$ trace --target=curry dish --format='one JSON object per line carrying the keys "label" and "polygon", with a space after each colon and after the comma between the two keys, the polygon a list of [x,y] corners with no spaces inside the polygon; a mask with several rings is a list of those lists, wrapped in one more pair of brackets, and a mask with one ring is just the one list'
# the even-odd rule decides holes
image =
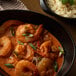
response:
{"label": "curry dish", "polygon": [[62,45],[60,43],[51,33],[44,29],[42,24],[38,25],[27,23],[22,22],[18,20],[9,20],[5,22],[0,26],[0,66],[5,72],[9,74],[9,76],[56,76],[57,72],[61,69],[64,59],[64,51]]}

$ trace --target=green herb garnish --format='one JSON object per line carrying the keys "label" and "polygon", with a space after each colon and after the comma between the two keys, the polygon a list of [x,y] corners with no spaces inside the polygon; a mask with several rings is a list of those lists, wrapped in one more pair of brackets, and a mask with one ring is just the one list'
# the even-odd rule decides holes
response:
{"label": "green herb garnish", "polygon": [[13,65],[8,63],[9,64],[3,64],[9,68],[14,68],[14,66]]}
{"label": "green herb garnish", "polygon": [[28,37],[33,37],[35,35],[27,33],[26,34],[22,34],[23,36]]}
{"label": "green herb garnish", "polygon": [[64,4],[68,3],[68,0],[62,0],[63,5]]}
{"label": "green herb garnish", "polygon": [[58,65],[56,61],[55,60],[54,67],[55,72],[59,71],[58,70]]}
{"label": "green herb garnish", "polygon": [[72,5],[74,4],[74,0],[59,0],[63,3],[61,4],[65,4],[70,3],[68,4]]}
{"label": "green herb garnish", "polygon": [[36,50],[36,47],[31,43],[29,43],[30,46],[35,50]]}
{"label": "green herb garnish", "polygon": [[63,48],[59,47],[58,48],[60,52],[59,51],[59,56],[60,56],[65,53],[64,52]]}
{"label": "green herb garnish", "polygon": [[28,34],[21,34],[26,37]]}
{"label": "green herb garnish", "polygon": [[29,34],[28,38],[29,37],[33,37],[34,35],[33,34]]}
{"label": "green herb garnish", "polygon": [[10,27],[10,31],[13,37],[14,35],[15,37],[15,32],[13,27]]}
{"label": "green herb garnish", "polygon": [[12,52],[17,56],[18,56],[18,53],[15,51]]}
{"label": "green herb garnish", "polygon": [[17,41],[20,45],[24,45],[25,44],[20,41]]}
{"label": "green herb garnish", "polygon": [[74,4],[74,0],[68,0],[70,5],[73,5]]}

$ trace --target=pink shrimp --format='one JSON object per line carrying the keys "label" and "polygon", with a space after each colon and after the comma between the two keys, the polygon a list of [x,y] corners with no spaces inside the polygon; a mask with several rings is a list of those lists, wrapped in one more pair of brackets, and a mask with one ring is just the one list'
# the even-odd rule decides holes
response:
{"label": "pink shrimp", "polygon": [[26,60],[22,60],[18,62],[15,68],[16,70],[16,75],[19,76],[38,76],[38,71],[36,66],[32,63]]}
{"label": "pink shrimp", "polygon": [[4,56],[8,55],[8,54],[11,50],[12,46],[11,41],[8,37],[4,36],[0,38],[0,56]]}
{"label": "pink shrimp", "polygon": [[[16,35],[17,39],[23,42],[32,42],[38,39],[39,38],[41,34],[43,29],[41,24],[36,31],[36,33],[33,27],[33,24],[23,24],[25,25],[21,25],[17,28]],[[28,33],[32,35],[30,38],[29,36],[27,37],[22,35],[26,35]]]}
{"label": "pink shrimp", "polygon": [[0,34],[3,34],[7,28],[13,25],[19,25],[24,23],[18,20],[9,20],[5,22],[1,25],[0,30]]}

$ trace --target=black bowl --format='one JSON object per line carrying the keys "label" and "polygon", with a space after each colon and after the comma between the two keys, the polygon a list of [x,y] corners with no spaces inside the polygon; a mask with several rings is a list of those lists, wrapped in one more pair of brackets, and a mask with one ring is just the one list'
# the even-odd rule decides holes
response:
{"label": "black bowl", "polygon": [[3,11],[0,11],[0,25],[4,22],[11,19],[20,20],[24,22],[36,24],[43,24],[44,26],[43,27],[49,31],[51,33],[59,40],[63,47],[65,52],[64,58],[64,62],[62,67],[58,73],[57,75],[60,76],[64,76],[70,69],[73,64],[75,57],[75,46],[74,42],[71,37],[71,35],[67,32],[65,30],[61,25],[61,24],[57,22],[51,18],[48,17],[41,14],[30,11],[20,10],[7,10]]}
{"label": "black bowl", "polygon": [[70,20],[75,21],[76,21],[76,18],[64,17],[57,14],[53,11],[51,9],[48,5],[47,2],[47,0],[40,0],[40,4],[43,10],[47,13],[52,16],[54,16],[61,19],[69,21],[69,20],[72,21]]}

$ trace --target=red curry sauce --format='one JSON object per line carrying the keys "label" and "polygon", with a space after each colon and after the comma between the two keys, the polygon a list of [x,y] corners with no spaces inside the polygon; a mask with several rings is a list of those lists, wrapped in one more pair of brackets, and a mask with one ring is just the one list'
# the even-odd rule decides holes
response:
{"label": "red curry sauce", "polygon": [[[0,28],[0,54],[1,52],[0,57],[0,67],[7,73],[11,76],[56,76],[57,72],[59,71],[62,66],[64,59],[64,55],[63,57],[64,52],[63,48],[59,41],[50,33],[46,30],[44,29],[42,24],[38,26],[33,24],[25,23],[22,22],[17,20],[9,20],[5,22],[4,22]],[[11,45],[10,46],[10,47],[7,46]]]}

